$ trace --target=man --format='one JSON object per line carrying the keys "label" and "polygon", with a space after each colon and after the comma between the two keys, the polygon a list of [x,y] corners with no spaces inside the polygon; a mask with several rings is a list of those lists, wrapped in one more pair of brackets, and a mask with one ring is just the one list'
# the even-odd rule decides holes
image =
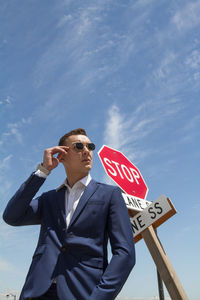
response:
{"label": "man", "polygon": [[[4,212],[3,219],[9,224],[15,226],[41,224],[39,239],[27,277],[19,300],[29,299],[46,300],[113,300],[120,291],[135,263],[135,251],[130,221],[126,207],[119,188],[94,181],[89,173],[92,166],[94,145],[87,136],[84,129],[79,128],[64,135],[60,140],[59,145],[45,150],[42,164],[38,165],[37,169],[19,189],[9,202]],[[57,167],[60,161],[64,166],[67,178],[59,188],[43,193],[40,197],[33,199],[35,195],[51,171]],[[108,265],[107,256],[107,247],[108,237],[110,241],[112,254],[111,260]]]}

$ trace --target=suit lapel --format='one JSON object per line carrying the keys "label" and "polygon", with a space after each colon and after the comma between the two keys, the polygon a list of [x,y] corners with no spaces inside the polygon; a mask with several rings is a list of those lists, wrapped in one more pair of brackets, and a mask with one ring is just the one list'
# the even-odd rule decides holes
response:
{"label": "suit lapel", "polygon": [[75,221],[83,209],[90,198],[94,193],[96,190],[98,186],[98,184],[92,179],[88,185],[85,189],[85,190],[79,201],[79,202],[68,227],[68,230]]}

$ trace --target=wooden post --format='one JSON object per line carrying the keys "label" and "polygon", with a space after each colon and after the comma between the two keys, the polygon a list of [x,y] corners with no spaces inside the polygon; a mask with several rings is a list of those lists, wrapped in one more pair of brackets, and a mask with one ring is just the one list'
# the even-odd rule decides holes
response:
{"label": "wooden post", "polygon": [[188,298],[175,272],[158,238],[152,225],[146,229],[142,232],[142,236],[150,252],[155,263],[159,273],[165,285],[172,300],[188,300]]}

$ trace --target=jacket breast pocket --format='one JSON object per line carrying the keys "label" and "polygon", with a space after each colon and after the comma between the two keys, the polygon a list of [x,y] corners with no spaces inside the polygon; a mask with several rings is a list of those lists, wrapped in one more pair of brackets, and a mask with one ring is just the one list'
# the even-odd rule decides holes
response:
{"label": "jacket breast pocket", "polygon": [[98,200],[90,200],[88,203],[88,205],[103,205],[106,203],[104,201]]}
{"label": "jacket breast pocket", "polygon": [[87,214],[87,218],[89,218],[88,221],[94,222],[94,220],[97,216],[102,217],[103,213],[104,213],[105,203],[104,201],[96,200],[90,200],[87,204],[87,205],[85,209],[85,213]]}

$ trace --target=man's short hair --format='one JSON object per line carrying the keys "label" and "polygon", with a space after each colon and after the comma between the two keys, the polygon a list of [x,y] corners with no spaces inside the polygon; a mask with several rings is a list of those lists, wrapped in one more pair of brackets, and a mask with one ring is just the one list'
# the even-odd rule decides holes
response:
{"label": "man's short hair", "polygon": [[76,128],[78,129],[71,130],[71,131],[67,133],[63,136],[60,138],[59,143],[58,145],[60,146],[64,146],[67,138],[72,135],[83,135],[87,136],[85,129],[81,128]]}

